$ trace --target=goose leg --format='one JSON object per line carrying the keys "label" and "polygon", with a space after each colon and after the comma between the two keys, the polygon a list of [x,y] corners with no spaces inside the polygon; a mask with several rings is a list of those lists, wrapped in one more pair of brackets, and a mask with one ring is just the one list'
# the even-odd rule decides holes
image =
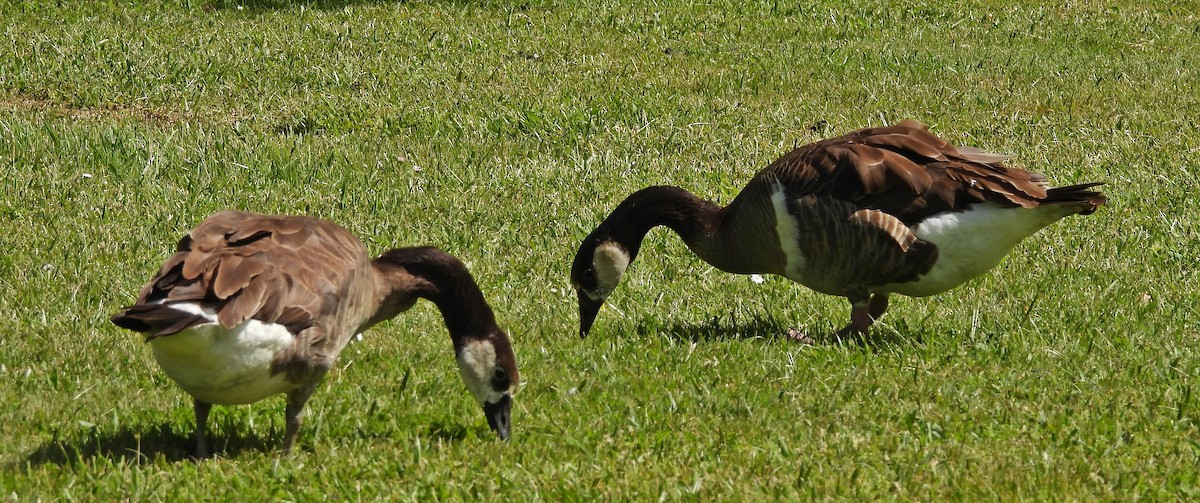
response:
{"label": "goose leg", "polygon": [[195,429],[195,440],[196,444],[195,449],[194,456],[199,459],[208,457],[207,443],[206,438],[206,427],[209,414],[212,404],[198,399],[194,399],[193,404],[196,424]]}
{"label": "goose leg", "polygon": [[286,455],[290,454],[294,446],[298,432],[302,423],[304,407],[307,401],[315,390],[316,384],[304,386],[288,393],[285,414],[286,427],[283,446],[283,454]]}
{"label": "goose leg", "polygon": [[865,291],[848,296],[852,306],[850,323],[835,333],[835,336],[840,338],[865,334],[868,330],[873,321],[871,314],[871,298],[869,293]]}
{"label": "goose leg", "polygon": [[840,337],[865,334],[868,330],[873,321],[870,315],[868,305],[852,305],[851,318],[851,322],[838,331],[836,335]]}
{"label": "goose leg", "polygon": [[889,299],[888,294],[877,294],[872,295],[868,308],[868,313],[872,320],[873,321],[880,319],[888,307]]}
{"label": "goose leg", "polygon": [[837,332],[835,336],[842,337],[865,334],[873,323],[883,315],[887,308],[889,299],[887,294],[875,294],[869,297],[864,296],[852,298],[851,322]]}

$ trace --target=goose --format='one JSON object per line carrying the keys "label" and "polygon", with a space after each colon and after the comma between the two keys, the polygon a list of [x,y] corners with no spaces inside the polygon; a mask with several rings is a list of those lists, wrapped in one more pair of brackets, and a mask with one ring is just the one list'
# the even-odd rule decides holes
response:
{"label": "goose", "polygon": [[110,317],[117,326],[144,334],[155,359],[166,375],[194,398],[196,457],[207,458],[206,423],[211,406],[249,404],[280,393],[286,393],[284,456],[294,448],[305,405],[351,337],[412,307],[418,298],[430,299],[440,310],[451,337],[460,373],[470,392],[483,408],[489,425],[503,440],[509,439],[511,401],[520,381],[515,357],[508,336],[497,325],[492,311],[465,265],[452,255],[433,247],[394,248],[371,260],[362,241],[333,222],[302,216],[277,216],[230,210],[211,214],[180,240],[174,253],[141,291],[135,304]]}
{"label": "goose", "polygon": [[[727,207],[722,207],[675,186],[652,186],[633,193],[620,203],[582,242],[572,263],[571,280],[578,297],[581,337],[587,336],[601,308],[636,257],[644,237],[653,227],[666,226],[678,234],[693,253],[712,266],[731,273],[780,275],[823,294],[846,297],[851,305],[850,321],[836,336],[861,335],[886,311],[890,294],[920,297],[942,293],[990,270],[1023,239],[1070,214],[1090,215],[1107,201],[1101,193],[1089,189],[1103,183],[1090,183],[1050,188],[1044,175],[1004,165],[1006,157],[970,147],[957,147],[929,132],[927,125],[912,119],[887,127],[866,128],[796,148],[757,173]],[[811,340],[794,329],[789,336]]]}

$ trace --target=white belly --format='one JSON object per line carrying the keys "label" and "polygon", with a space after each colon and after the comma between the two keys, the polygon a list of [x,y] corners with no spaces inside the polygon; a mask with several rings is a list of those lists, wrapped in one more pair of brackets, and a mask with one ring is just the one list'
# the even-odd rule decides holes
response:
{"label": "white belly", "polygon": [[[228,330],[217,323],[198,325],[173,335],[151,339],[153,355],[166,374],[188,393],[200,400],[214,404],[231,405],[252,403],[273,395],[289,391],[296,386],[285,380],[282,373],[272,376],[270,372],[271,361],[276,353],[291,346],[294,338],[282,325],[263,323],[257,320],[250,320],[237,327]],[[211,316],[211,312],[205,312],[196,306],[176,304],[174,308]]]}
{"label": "white belly", "polygon": [[918,238],[935,244],[939,249],[938,259],[931,270],[914,282],[888,284],[873,290],[877,292],[892,292],[915,297],[933,295],[951,289],[992,269],[1023,239],[1067,215],[1077,212],[1077,208],[1059,205],[1046,205],[1033,208],[1010,208],[988,203],[980,203],[963,212],[948,213],[927,219],[913,229]]}

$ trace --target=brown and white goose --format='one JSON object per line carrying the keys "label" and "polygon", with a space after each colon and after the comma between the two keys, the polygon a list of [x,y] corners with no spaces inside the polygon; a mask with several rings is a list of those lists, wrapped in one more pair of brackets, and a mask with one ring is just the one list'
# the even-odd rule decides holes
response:
{"label": "brown and white goose", "polygon": [[862,129],[794,149],[758,173],[728,206],[722,207],[676,187],[652,186],[628,196],[582,243],[572,265],[571,280],[578,293],[581,337],[587,335],[601,307],[637,255],[644,236],[655,226],[667,226],[677,233],[696,255],[718,269],[737,274],[778,274],[820,292],[848,298],[852,306],[850,323],[838,334],[862,333],[886,311],[889,295],[928,296],[949,290],[991,269],[1024,238],[1070,214],[1090,214],[1107,201],[1103,195],[1090,189],[1099,182],[1050,189],[1043,175],[1003,165],[1004,156],[953,145],[929,132],[924,124],[909,119],[894,126]]}
{"label": "brown and white goose", "polygon": [[197,456],[207,457],[206,420],[212,404],[232,405],[252,403],[282,392],[287,394],[284,454],[289,453],[295,444],[304,405],[351,337],[410,308],[420,297],[436,303],[449,329],[462,379],[485,412],[490,427],[503,439],[508,439],[512,396],[519,384],[517,364],[507,335],[497,326],[492,311],[463,262],[435,247],[394,248],[371,261],[361,240],[332,222],[301,216],[271,216],[239,211],[224,211],[209,216],[178,243],[177,251],[142,289],[136,304],[110,318],[119,327],[144,333],[155,358],[167,375],[194,398]]}

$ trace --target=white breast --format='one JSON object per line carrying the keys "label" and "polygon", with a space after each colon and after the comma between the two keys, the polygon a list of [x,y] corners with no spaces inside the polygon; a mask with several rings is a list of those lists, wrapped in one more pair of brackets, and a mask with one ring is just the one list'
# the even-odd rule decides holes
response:
{"label": "white breast", "polygon": [[945,213],[924,220],[913,229],[918,238],[935,244],[938,248],[938,258],[931,271],[914,282],[890,284],[873,290],[877,292],[892,292],[910,296],[926,296],[944,292],[984,273],[996,266],[1021,240],[1067,215],[1077,212],[1077,209],[1060,205],[1045,205],[1032,208],[1011,208],[989,203],[978,203],[961,212]]}
{"label": "white breast", "polygon": [[229,330],[216,323],[212,312],[193,304],[173,304],[173,308],[210,317],[215,323],[199,325],[169,336],[159,337],[151,340],[154,357],[167,375],[188,393],[200,400],[214,404],[231,405],[252,403],[273,395],[291,390],[295,386],[284,379],[283,374],[270,375],[270,364],[276,353],[291,346],[294,338],[284,326],[251,320]]}

